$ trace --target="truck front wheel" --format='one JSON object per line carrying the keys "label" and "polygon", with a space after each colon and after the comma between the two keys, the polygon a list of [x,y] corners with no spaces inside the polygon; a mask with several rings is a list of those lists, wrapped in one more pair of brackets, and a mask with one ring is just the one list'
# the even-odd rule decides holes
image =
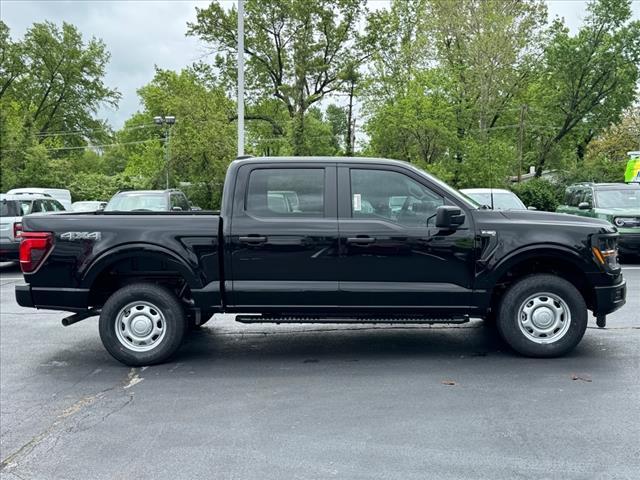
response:
{"label": "truck front wheel", "polygon": [[183,308],[175,294],[162,286],[146,283],[139,283],[123,287],[110,296],[102,308],[99,323],[100,336],[104,346],[115,359],[129,366],[142,366],[160,363],[168,359],[180,346],[184,337],[186,326],[186,321]]}
{"label": "truck front wheel", "polygon": [[569,281],[556,276],[545,274],[537,274],[520,279],[506,291],[499,308],[497,322],[498,331],[503,339],[515,350],[524,355],[534,357],[553,357],[560,356],[572,350],[580,341],[586,331],[588,316],[585,302],[580,292]]}

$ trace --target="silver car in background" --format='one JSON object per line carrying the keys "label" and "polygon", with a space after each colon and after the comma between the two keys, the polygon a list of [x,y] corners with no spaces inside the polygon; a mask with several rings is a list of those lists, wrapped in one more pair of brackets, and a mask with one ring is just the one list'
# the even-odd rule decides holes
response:
{"label": "silver car in background", "polygon": [[21,193],[16,195],[10,194],[0,194],[0,261],[17,261],[19,258],[19,248],[22,217],[32,213],[49,213],[64,212],[65,208],[60,202],[46,194],[35,194]]}
{"label": "silver car in background", "polygon": [[481,205],[484,205],[495,210],[526,210],[528,209],[519,197],[514,193],[508,190],[491,188],[472,188],[470,189],[461,189],[460,191],[465,195]]}
{"label": "silver car in background", "polygon": [[71,207],[73,212],[93,212],[103,210],[106,206],[108,202],[102,201],[79,201],[73,203]]}

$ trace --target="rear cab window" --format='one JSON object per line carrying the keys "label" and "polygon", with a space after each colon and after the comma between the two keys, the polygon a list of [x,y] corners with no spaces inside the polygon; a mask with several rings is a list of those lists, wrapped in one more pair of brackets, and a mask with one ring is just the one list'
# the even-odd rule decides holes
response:
{"label": "rear cab window", "polygon": [[251,171],[246,192],[245,209],[248,214],[258,217],[309,217],[316,218],[323,217],[325,212],[325,168],[320,167],[316,168],[259,168]]}

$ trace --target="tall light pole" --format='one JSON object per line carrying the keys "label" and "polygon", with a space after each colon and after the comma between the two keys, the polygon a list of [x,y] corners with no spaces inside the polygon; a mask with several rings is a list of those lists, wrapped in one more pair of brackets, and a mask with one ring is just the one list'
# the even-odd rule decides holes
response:
{"label": "tall light pole", "polygon": [[238,133],[237,131],[238,140],[237,155],[239,157],[244,155],[244,0],[238,0],[238,32],[237,36],[238,40],[238,53],[237,62],[238,66],[237,79],[238,82],[237,87],[238,96],[237,101],[237,123]]}
{"label": "tall light pole", "polygon": [[165,162],[166,184],[166,189],[169,189],[169,161],[170,157],[169,150],[170,146],[171,130],[176,121],[176,116],[157,116],[153,118],[155,124],[161,126],[165,125],[165,142],[164,146],[165,154]]}

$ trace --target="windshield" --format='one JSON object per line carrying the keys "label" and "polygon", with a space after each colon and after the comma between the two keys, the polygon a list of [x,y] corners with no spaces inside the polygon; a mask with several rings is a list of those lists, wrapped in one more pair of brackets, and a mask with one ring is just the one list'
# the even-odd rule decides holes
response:
{"label": "windshield", "polygon": [[[493,208],[496,210],[526,209],[525,205],[522,202],[515,194],[508,192],[493,192]],[[490,192],[484,193],[469,192],[465,194],[480,204],[491,207],[492,203]]]}
{"label": "windshield", "polygon": [[26,215],[30,213],[33,201],[28,200],[3,200],[0,204],[0,217],[18,217]]}
{"label": "windshield", "polygon": [[155,193],[145,192],[143,193],[125,193],[114,196],[109,202],[104,211],[167,211],[168,209],[166,195],[163,193]]}
{"label": "windshield", "polygon": [[597,206],[600,208],[627,208],[640,209],[640,189],[630,189],[608,190],[597,190],[596,193]]}
{"label": "windshield", "polygon": [[101,202],[97,201],[93,202],[92,200],[88,202],[77,202],[71,205],[74,212],[89,212],[99,210]]}

